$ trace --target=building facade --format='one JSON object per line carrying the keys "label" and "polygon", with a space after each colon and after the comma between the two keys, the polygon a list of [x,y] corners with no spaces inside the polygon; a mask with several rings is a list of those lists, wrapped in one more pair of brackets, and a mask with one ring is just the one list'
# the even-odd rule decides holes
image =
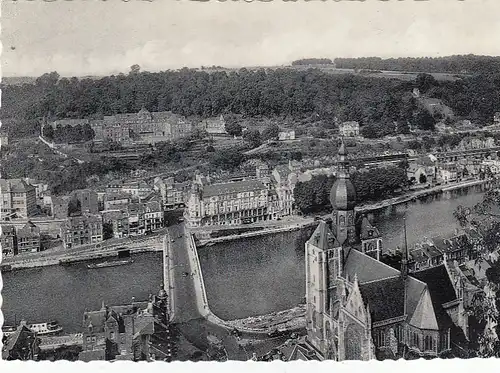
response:
{"label": "building facade", "polygon": [[9,220],[19,218],[28,218],[32,216],[36,213],[36,192],[35,187],[26,183],[23,179],[0,179],[0,216],[1,220]]}
{"label": "building facade", "polygon": [[0,244],[2,251],[3,257],[10,257],[18,254],[17,238],[16,231],[15,227],[11,225],[2,225],[0,228]]}
{"label": "building facade", "polygon": [[85,361],[100,360],[114,361],[118,360],[141,361],[139,360],[152,361],[157,360],[170,361],[172,354],[169,316],[167,312],[167,306],[168,298],[165,291],[161,290],[157,296],[151,296],[148,302],[134,302],[130,305],[109,307],[103,304],[100,310],[85,312],[83,319],[83,350],[79,356],[79,360]]}
{"label": "building facade", "polygon": [[103,241],[103,223],[101,215],[82,215],[68,218],[61,228],[61,237],[63,240],[64,247],[68,249],[83,245],[99,243]]}
{"label": "building facade", "polygon": [[355,137],[359,136],[360,132],[360,130],[359,123],[355,121],[349,121],[347,122],[341,123],[339,126],[339,135],[343,137]]}
{"label": "building facade", "polygon": [[18,230],[16,234],[17,242],[17,249],[19,254],[31,252],[37,252],[41,250],[41,239],[40,228],[31,222],[29,220],[22,228]]}

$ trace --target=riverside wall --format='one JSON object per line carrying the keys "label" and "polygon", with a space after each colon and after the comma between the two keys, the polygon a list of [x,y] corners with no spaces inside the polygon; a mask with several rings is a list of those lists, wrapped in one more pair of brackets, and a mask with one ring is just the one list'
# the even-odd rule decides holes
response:
{"label": "riverside wall", "polygon": [[[236,328],[241,331],[249,334],[258,335],[266,335],[270,327],[281,325],[290,325],[291,329],[300,328],[306,323],[301,320],[305,317],[300,313],[291,317],[284,317],[282,322],[270,319],[269,323],[265,323],[256,327],[249,327],[244,324],[247,319],[237,320],[223,320],[212,312],[209,306],[203,276],[196,245],[193,234],[187,231],[185,235],[188,242],[188,253],[192,270],[194,274],[195,288],[198,310],[201,315],[210,322],[230,330]],[[283,315],[287,314],[294,311],[294,309],[282,311]],[[271,315],[262,315],[263,319]],[[265,233],[267,234],[276,232],[276,230]],[[297,318],[297,323],[292,320]],[[241,236],[236,236],[236,238],[241,238]],[[297,325],[296,327],[291,325]]]}

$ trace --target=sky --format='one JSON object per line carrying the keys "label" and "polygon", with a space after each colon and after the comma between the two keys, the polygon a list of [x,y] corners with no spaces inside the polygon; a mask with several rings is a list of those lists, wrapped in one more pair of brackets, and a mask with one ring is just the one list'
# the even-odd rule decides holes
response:
{"label": "sky", "polygon": [[273,2],[217,1],[205,2],[166,0],[123,0],[21,1],[3,0],[1,9],[2,43],[2,76],[38,76],[46,72],[56,71],[63,76],[103,75],[129,71],[130,65],[139,64],[142,70],[155,71],[180,68],[218,65],[227,67],[287,65],[295,59],[306,57],[324,57],[329,58],[370,56],[391,57],[442,56],[460,54],[500,55],[500,0],[430,0],[426,1],[404,0],[372,0],[358,1],[340,0],[285,2],[277,0]]}

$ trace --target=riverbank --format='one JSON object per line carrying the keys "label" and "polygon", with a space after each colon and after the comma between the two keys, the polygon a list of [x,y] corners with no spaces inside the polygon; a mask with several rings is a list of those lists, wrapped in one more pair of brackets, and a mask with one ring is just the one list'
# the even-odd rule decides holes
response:
{"label": "riverbank", "polygon": [[297,221],[292,224],[288,224],[280,227],[273,227],[265,229],[236,234],[231,234],[226,236],[206,239],[197,240],[197,248],[199,248],[207,246],[211,246],[215,244],[244,238],[250,238],[285,232],[290,232],[302,229],[316,224],[315,220],[311,217],[306,218],[301,218],[296,219]]}
{"label": "riverbank", "polygon": [[14,261],[1,262],[0,268],[2,272],[12,271],[26,269],[43,267],[57,265],[69,265],[75,263],[94,260],[111,258],[115,258],[119,256],[119,251],[127,251],[131,254],[136,254],[148,252],[155,252],[162,251],[162,248],[155,245],[150,246],[125,248],[121,246],[120,250],[114,248],[97,251],[84,252],[68,254],[63,254],[60,256],[36,258],[18,258]]}

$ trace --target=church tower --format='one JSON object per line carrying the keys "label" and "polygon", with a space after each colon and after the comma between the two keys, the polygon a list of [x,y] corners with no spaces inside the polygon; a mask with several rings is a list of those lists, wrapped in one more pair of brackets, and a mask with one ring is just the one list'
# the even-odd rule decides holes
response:
{"label": "church tower", "polygon": [[333,207],[332,218],[332,228],[337,239],[342,246],[351,246],[358,243],[358,239],[356,233],[355,218],[356,192],[349,175],[349,167],[347,159],[347,154],[343,141],[338,152],[338,168],[335,182],[330,193],[330,201]]}

